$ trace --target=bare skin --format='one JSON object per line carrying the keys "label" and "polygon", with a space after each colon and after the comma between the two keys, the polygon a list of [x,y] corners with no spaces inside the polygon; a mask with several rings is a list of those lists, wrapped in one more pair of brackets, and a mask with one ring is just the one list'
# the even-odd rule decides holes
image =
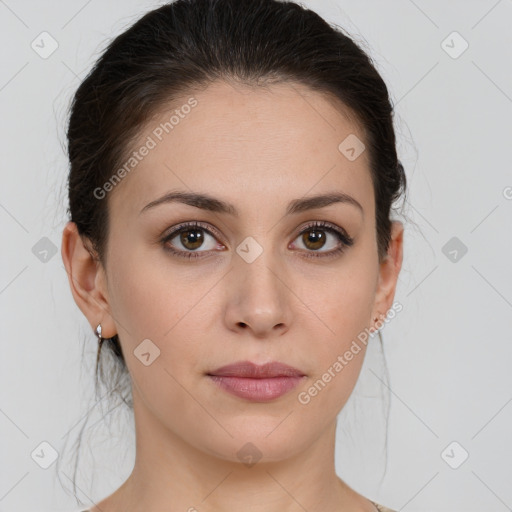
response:
{"label": "bare skin", "polygon": [[[103,338],[119,334],[132,382],[136,435],[136,462],[132,473],[120,488],[97,504],[93,512],[204,511],[250,510],[256,512],[376,512],[371,502],[344,483],[335,473],[334,456],[336,419],[355,386],[365,354],[365,345],[307,405],[298,400],[299,393],[307,391],[378,317],[383,318],[392,305],[402,261],[403,225],[395,220],[387,259],[378,263],[374,200],[367,151],[351,162],[337,148],[350,133],[365,141],[357,124],[325,97],[300,85],[283,84],[259,89],[218,82],[193,94],[198,103],[103,200],[108,200],[111,216],[105,268],[93,260],[71,222],[63,231],[62,254],[74,299],[93,329],[101,322]],[[300,369],[306,376],[298,387],[270,402],[254,402],[231,395],[217,387],[206,374],[219,366],[242,360],[257,362],[280,361]],[[141,211],[148,203],[173,190],[202,193],[233,204],[239,216],[204,210],[175,201]],[[309,244],[301,234],[310,221],[325,221],[346,231],[355,241],[340,254],[307,258],[307,254],[333,253],[341,245],[335,234],[324,228],[307,229],[324,234],[325,246]],[[359,202],[363,210],[344,202],[286,215],[289,201],[334,192],[345,192]],[[176,235],[165,243],[160,240],[179,223],[201,221],[207,229],[199,228],[204,243],[197,248]],[[150,339],[161,353],[148,367],[133,352],[144,339]],[[250,264],[235,251],[248,236],[257,241],[263,252]],[[141,134],[139,148],[160,122],[170,119],[170,111],[184,104],[192,93],[155,117]],[[258,448],[262,458],[249,468],[236,454],[248,441]],[[202,252],[197,260],[175,256],[164,249],[167,245],[182,253]]]}

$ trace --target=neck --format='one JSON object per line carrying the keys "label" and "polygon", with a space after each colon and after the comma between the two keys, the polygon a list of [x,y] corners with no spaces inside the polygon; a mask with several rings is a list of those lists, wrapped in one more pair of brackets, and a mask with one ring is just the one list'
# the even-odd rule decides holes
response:
{"label": "neck", "polygon": [[[104,512],[121,510],[125,512],[160,511],[212,512],[230,510],[250,510],[256,512],[301,512],[307,511],[337,512],[344,510],[358,512],[375,510],[368,502],[340,480],[335,471],[334,456],[336,421],[328,424],[323,433],[314,442],[297,453],[274,461],[263,458],[252,465],[238,460],[231,460],[200,447],[194,446],[170,430],[146,408],[134,388],[133,400],[136,425],[136,458],[133,470],[126,482],[112,495],[97,506]],[[244,454],[253,455],[253,460],[258,458],[252,445],[247,445]],[[244,441],[236,445],[245,446]]]}

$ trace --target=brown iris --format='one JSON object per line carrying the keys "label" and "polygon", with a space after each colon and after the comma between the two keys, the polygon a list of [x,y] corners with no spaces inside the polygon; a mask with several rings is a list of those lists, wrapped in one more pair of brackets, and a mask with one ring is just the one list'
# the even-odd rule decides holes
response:
{"label": "brown iris", "polygon": [[202,230],[198,229],[190,229],[192,230],[187,230],[180,233],[180,240],[184,247],[191,250],[199,248],[202,244],[204,240]]}
{"label": "brown iris", "polygon": [[303,232],[302,239],[306,247],[310,249],[318,249],[322,247],[325,243],[325,237],[326,239],[325,233],[321,230],[311,230]]}

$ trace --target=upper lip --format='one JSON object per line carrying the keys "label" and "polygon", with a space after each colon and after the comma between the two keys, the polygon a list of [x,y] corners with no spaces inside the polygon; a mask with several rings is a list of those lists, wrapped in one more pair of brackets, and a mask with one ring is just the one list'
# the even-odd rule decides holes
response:
{"label": "upper lip", "polygon": [[300,377],[304,376],[304,373],[294,367],[278,362],[270,362],[262,365],[258,365],[250,361],[241,361],[221,367],[213,371],[208,373],[208,375],[219,376],[227,376],[251,378],[293,377]]}

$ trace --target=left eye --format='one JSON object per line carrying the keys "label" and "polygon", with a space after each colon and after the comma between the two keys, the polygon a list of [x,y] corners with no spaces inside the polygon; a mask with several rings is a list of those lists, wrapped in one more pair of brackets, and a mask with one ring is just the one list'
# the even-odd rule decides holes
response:
{"label": "left eye", "polygon": [[[331,228],[326,228],[310,227],[303,231],[296,240],[300,240],[300,241],[306,250],[310,250],[316,252],[329,252],[339,247],[341,235]],[[330,248],[327,241],[330,234],[331,241]],[[323,251],[318,250],[323,248],[327,250]]]}

